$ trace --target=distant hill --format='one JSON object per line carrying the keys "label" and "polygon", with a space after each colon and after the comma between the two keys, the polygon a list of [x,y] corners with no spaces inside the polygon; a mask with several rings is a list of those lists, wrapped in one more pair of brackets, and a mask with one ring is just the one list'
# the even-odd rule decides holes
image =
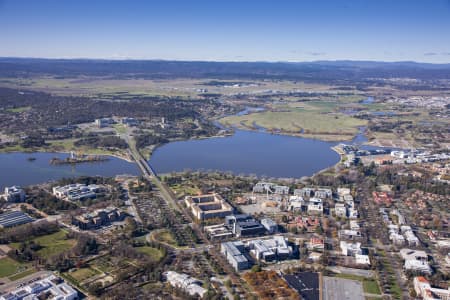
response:
{"label": "distant hill", "polygon": [[292,63],[288,62],[212,62],[148,60],[107,60],[85,59],[47,59],[25,58],[0,58],[0,77],[31,77],[37,75],[47,74],[64,78],[83,75],[90,76],[101,76],[113,78],[212,78],[229,79],[233,78],[260,79],[286,79],[308,81],[335,82],[359,81],[370,78],[413,78],[425,80],[450,79],[450,64],[433,64],[410,62],[337,61],[324,61]]}

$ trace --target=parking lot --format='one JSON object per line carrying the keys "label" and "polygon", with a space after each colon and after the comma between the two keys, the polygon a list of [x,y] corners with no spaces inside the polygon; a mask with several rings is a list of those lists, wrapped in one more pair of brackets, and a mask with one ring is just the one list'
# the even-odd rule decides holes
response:
{"label": "parking lot", "polygon": [[332,300],[336,299],[345,300],[365,300],[362,283],[358,281],[340,278],[330,277],[323,277],[323,300]]}
{"label": "parking lot", "polygon": [[[290,287],[294,288],[301,295],[302,299],[309,300],[319,300],[320,298],[319,277],[319,273],[307,272],[296,273],[291,275],[287,274],[283,276],[288,283]],[[339,298],[334,298],[337,299]]]}

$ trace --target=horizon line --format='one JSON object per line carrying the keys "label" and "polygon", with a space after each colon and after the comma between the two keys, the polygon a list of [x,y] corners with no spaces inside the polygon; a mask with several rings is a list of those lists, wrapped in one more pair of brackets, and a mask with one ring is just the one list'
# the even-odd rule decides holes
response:
{"label": "horizon line", "polygon": [[96,60],[111,61],[150,61],[173,62],[188,62],[231,63],[287,63],[285,64],[294,63],[310,63],[333,62],[354,62],[377,63],[414,63],[419,64],[442,65],[450,65],[450,62],[441,62],[441,63],[410,60],[395,60],[391,61],[379,60],[373,60],[367,59],[363,60],[341,59],[313,60],[242,60],[219,60],[197,59],[172,59],[150,58],[117,57],[119,58],[111,57],[110,58],[104,57],[100,58],[100,57],[52,57],[18,56],[0,56],[0,59],[30,59],[53,60],[81,60],[92,61]]}

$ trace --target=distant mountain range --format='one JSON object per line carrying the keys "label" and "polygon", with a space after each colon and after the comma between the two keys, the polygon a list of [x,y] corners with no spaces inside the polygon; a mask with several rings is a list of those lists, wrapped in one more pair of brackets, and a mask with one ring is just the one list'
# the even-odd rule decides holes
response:
{"label": "distant mountain range", "polygon": [[0,77],[20,77],[35,76],[41,74],[47,74],[62,77],[74,77],[82,75],[89,76],[101,76],[115,78],[209,78],[229,79],[233,78],[260,79],[288,79],[292,80],[336,82],[357,81],[376,78],[413,78],[425,80],[450,79],[450,64],[438,64],[420,63],[407,61],[401,62],[353,61],[344,60],[340,61],[286,62],[225,62],[191,61],[141,60],[111,60],[89,59],[51,59],[29,58],[0,58]]}

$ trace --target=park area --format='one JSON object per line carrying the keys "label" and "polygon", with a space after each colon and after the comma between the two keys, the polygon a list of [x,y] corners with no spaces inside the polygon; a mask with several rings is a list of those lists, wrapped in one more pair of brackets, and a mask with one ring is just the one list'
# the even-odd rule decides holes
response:
{"label": "park area", "polygon": [[140,247],[136,247],[135,249],[139,252],[144,254],[148,256],[152,261],[159,262],[164,256],[165,255],[163,251],[159,249],[153,247],[147,246],[144,246]]}
{"label": "park area", "polygon": [[[57,255],[65,251],[69,250],[75,245],[76,240],[67,238],[67,231],[64,230],[60,230],[54,233],[38,237],[31,238],[25,241],[28,243],[32,242],[40,247],[36,252],[36,253],[40,258],[47,259],[55,255]],[[22,262],[7,256],[0,259],[0,279],[12,281],[20,279],[36,272],[36,269],[32,266],[30,262]],[[14,251],[20,249],[22,243],[16,242],[7,245]]]}
{"label": "park area", "polygon": [[[87,262],[78,268],[74,268],[68,271],[63,273],[63,276],[73,284],[79,288],[87,290],[89,286],[95,283],[101,283],[102,286],[106,286],[115,282],[125,275],[131,275],[135,273],[138,268],[142,263],[140,260],[114,256],[109,254],[105,255],[99,256]],[[164,250],[163,250],[148,246],[143,246],[134,248],[139,252],[150,258],[150,261],[156,262],[160,262],[165,255]]]}
{"label": "park area", "polygon": [[[307,102],[294,102],[287,104],[274,105],[271,109],[261,112],[257,112],[246,115],[234,116],[225,117],[219,121],[226,126],[232,126],[241,129],[254,129],[263,128],[271,132],[276,132],[305,137],[332,141],[352,139],[358,132],[358,128],[368,124],[365,120],[358,119],[344,113],[340,112],[340,106],[344,104],[337,101],[311,101]],[[343,102],[347,105],[349,103]]]}
{"label": "park area", "polygon": [[170,246],[176,247],[177,245],[177,243],[173,234],[170,230],[166,229],[163,229],[155,231],[152,234],[152,239],[153,239],[157,242],[162,242],[163,244],[167,244]]}
{"label": "park area", "polygon": [[35,272],[35,270],[30,264],[26,263],[22,263],[12,259],[8,257],[3,257],[5,258],[0,259],[0,279],[8,278],[9,280],[13,281],[22,278]]}
{"label": "park area", "polygon": [[[72,239],[67,238],[67,231],[63,230],[60,230],[51,234],[33,238],[27,241],[28,242],[32,241],[36,244],[39,244],[41,248],[36,252],[40,257],[44,258],[48,258],[54,255],[56,255],[68,250],[69,250],[75,245],[76,241]],[[16,250],[20,247],[20,243],[13,243],[9,245]]]}
{"label": "park area", "polygon": [[128,259],[122,259],[108,255],[104,255],[92,260],[80,267],[72,269],[62,274],[66,279],[79,288],[87,290],[90,285],[94,283],[100,283],[104,286],[114,282],[118,278],[118,274],[134,265]]}

